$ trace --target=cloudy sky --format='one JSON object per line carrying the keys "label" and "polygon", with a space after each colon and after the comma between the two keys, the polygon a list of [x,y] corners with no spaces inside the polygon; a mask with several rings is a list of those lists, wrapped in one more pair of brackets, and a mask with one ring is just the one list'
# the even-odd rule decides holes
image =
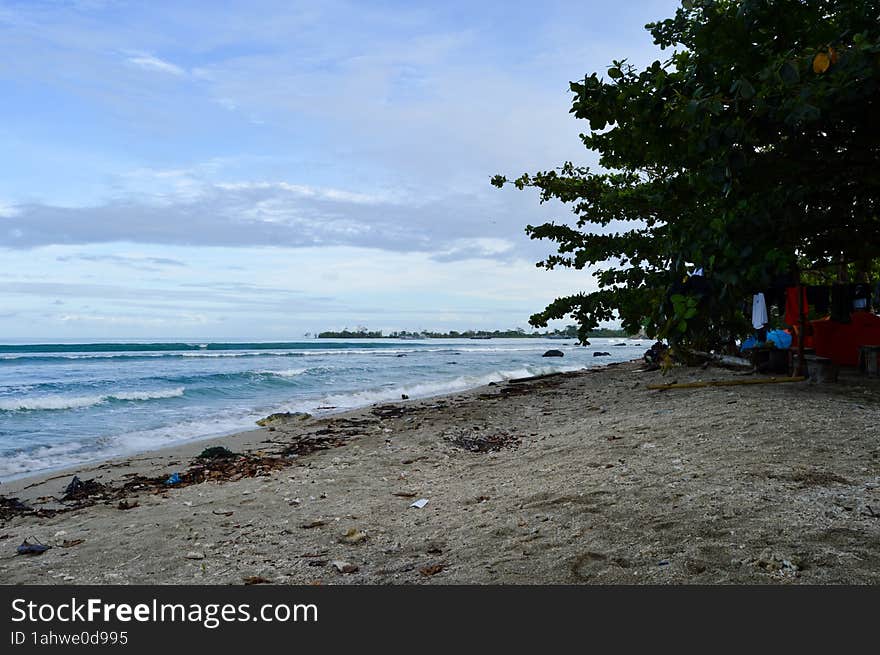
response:
{"label": "cloudy sky", "polygon": [[377,329],[448,329],[526,327],[528,316],[558,295],[593,287],[587,273],[536,270],[534,264],[550,247],[526,239],[524,225],[567,216],[566,208],[538,204],[533,194],[489,186],[490,176],[551,168],[565,161],[593,163],[576,136],[587,127],[569,116],[568,82],[623,58],[642,65],[660,57],[643,25],[673,13],[676,0],[548,2],[236,2],[72,0],[0,0],[0,258],[0,341],[20,340],[161,338],[290,339],[309,331],[365,325]]}

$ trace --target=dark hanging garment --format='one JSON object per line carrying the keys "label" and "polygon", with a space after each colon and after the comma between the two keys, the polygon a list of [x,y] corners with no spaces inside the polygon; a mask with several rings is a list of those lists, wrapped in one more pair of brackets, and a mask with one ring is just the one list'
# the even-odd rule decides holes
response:
{"label": "dark hanging garment", "polygon": [[814,310],[817,314],[822,315],[828,314],[830,306],[830,288],[826,286],[811,286],[807,288],[807,297],[808,303]]}
{"label": "dark hanging garment", "polygon": [[830,315],[831,320],[840,323],[848,323],[851,321],[852,301],[853,303],[851,285],[847,284],[834,284],[831,290]]}
{"label": "dark hanging garment", "polygon": [[768,307],[773,306],[777,307],[780,316],[786,315],[787,307],[787,301],[789,300],[788,289],[797,285],[797,280],[795,276],[791,274],[783,274],[774,276],[770,288],[764,291],[767,304]]}

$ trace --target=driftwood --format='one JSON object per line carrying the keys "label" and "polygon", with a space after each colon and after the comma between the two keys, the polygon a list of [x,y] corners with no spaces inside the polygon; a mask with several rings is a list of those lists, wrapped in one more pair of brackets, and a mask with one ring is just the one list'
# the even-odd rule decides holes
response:
{"label": "driftwood", "polygon": [[800,382],[805,380],[806,378],[802,376],[786,377],[779,378],[775,377],[755,379],[717,380],[706,381],[687,383],[657,384],[647,385],[647,389],[656,390],[681,389],[699,388],[715,386],[734,386],[764,384],[795,382]]}
{"label": "driftwood", "polygon": [[510,384],[515,384],[528,382],[546,379],[561,376],[565,374],[562,372],[554,372],[545,374],[533,376],[518,378],[513,378],[506,381]]}

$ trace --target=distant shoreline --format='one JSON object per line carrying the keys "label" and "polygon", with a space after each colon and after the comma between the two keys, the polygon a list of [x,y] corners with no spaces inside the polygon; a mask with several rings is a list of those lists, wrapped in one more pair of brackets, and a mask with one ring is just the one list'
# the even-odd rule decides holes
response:
{"label": "distant shoreline", "polygon": [[[396,332],[386,335],[381,331],[361,331],[355,332],[345,330],[341,331],[326,331],[318,333],[316,339],[407,339],[411,340],[426,339],[528,339],[578,339],[577,333],[568,330],[549,333],[521,333],[514,330],[506,331],[470,331],[460,332],[454,331],[445,333],[435,332],[421,332],[417,333],[401,332]],[[632,335],[623,330],[606,329],[608,330],[597,330],[588,334],[588,338],[648,338],[640,335]]]}

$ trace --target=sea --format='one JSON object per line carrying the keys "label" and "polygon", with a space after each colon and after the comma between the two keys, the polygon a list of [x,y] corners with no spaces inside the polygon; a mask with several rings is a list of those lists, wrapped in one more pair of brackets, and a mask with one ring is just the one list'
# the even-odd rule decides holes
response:
{"label": "sea", "polygon": [[[54,469],[129,455],[185,442],[216,437],[254,428],[257,420],[275,412],[308,412],[316,416],[408,397],[414,399],[455,392],[507,379],[593,367],[639,358],[650,345],[647,340],[619,339],[593,339],[590,346],[577,346],[574,340],[526,339],[335,340],[321,339],[271,343],[189,342],[0,345],[0,481]],[[547,349],[562,350],[564,358],[541,357]]]}

